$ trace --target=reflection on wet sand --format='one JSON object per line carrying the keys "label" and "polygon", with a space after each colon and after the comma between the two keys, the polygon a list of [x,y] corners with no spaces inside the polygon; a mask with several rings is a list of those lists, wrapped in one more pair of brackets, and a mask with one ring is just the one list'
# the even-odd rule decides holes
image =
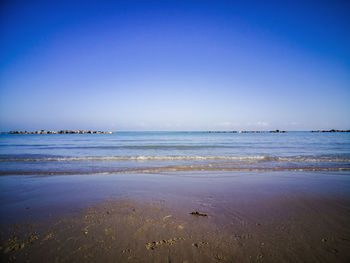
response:
{"label": "reflection on wet sand", "polygon": [[[235,210],[226,203],[222,206],[210,205],[210,198],[199,204],[206,216],[198,216],[195,212],[191,213],[182,209],[173,209],[163,200],[148,202],[137,202],[125,200],[110,200],[88,208],[78,216],[57,219],[49,223],[26,224],[15,224],[1,234],[1,256],[5,261],[24,262],[188,262],[317,262],[321,259],[327,262],[346,262],[350,257],[347,249],[350,244],[350,234],[348,229],[334,223],[345,222],[341,213],[335,214],[323,205],[317,205],[318,200],[304,199],[302,203],[296,200],[289,202],[272,202],[268,212],[279,211],[280,215],[266,215],[261,211],[249,214]],[[317,216],[324,214],[322,220]],[[306,212],[307,207],[313,209]]]}

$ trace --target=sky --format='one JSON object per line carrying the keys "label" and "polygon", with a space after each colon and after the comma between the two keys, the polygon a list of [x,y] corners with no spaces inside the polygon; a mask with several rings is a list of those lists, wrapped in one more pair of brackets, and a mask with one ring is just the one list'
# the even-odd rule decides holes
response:
{"label": "sky", "polygon": [[2,0],[0,4],[0,130],[75,129],[98,129],[119,131],[158,130],[262,130],[283,129],[288,130],[335,129],[350,129],[350,1],[222,1],[218,0],[176,1],[89,1]]}

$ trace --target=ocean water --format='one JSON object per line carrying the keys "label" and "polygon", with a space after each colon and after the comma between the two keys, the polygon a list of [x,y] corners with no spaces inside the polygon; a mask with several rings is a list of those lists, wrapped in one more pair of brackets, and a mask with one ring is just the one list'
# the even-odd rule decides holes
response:
{"label": "ocean water", "polygon": [[350,170],[350,133],[322,133],[300,132],[276,133],[218,133],[196,132],[118,132],[114,134],[56,134],[40,135],[0,134],[0,175],[34,175],[120,173],[146,173],[200,171],[332,171]]}

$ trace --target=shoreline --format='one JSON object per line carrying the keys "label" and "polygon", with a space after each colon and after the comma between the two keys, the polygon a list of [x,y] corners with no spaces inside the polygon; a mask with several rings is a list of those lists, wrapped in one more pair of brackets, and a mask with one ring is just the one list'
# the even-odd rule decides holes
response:
{"label": "shoreline", "polygon": [[274,173],[281,172],[346,172],[350,171],[350,167],[305,167],[283,168],[258,168],[254,167],[244,168],[235,168],[231,167],[225,168],[216,168],[213,164],[214,168],[209,168],[210,164],[209,163],[208,167],[192,167],[195,165],[191,165],[184,167],[179,166],[179,167],[174,166],[166,167],[144,168],[124,170],[109,170],[97,172],[96,171],[86,172],[78,172],[74,171],[70,172],[43,172],[37,171],[25,172],[21,171],[15,172],[0,172],[0,176],[36,176],[34,175],[43,176],[63,176],[86,175],[104,175],[127,174],[133,174],[138,173],[142,174],[157,173],[167,173],[190,172],[198,172],[196,171],[206,172],[270,172]]}

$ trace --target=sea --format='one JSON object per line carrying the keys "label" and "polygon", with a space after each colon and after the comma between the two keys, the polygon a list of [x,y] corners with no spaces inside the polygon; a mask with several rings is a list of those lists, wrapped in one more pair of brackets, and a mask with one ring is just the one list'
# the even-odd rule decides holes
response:
{"label": "sea", "polygon": [[169,173],[199,171],[272,171],[350,171],[350,133],[315,133],[308,131],[292,131],[285,133],[236,133],[182,132],[118,132],[111,134],[0,134],[0,175],[60,175],[132,173]]}

